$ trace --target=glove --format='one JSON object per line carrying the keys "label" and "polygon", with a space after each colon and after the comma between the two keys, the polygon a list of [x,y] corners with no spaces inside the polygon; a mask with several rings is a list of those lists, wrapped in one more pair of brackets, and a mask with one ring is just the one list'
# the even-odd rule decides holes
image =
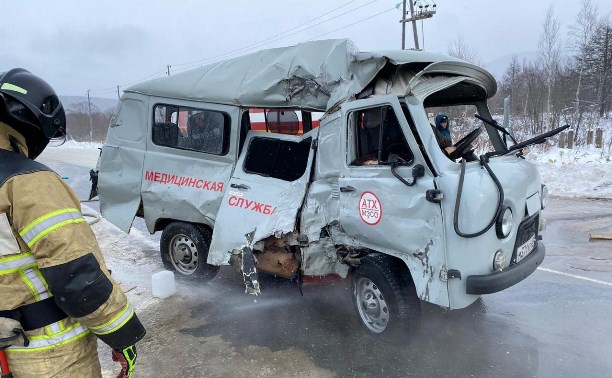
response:
{"label": "glove", "polygon": [[131,378],[133,374],[137,357],[136,346],[132,345],[121,350],[112,350],[112,360],[121,364],[122,369],[117,378]]}

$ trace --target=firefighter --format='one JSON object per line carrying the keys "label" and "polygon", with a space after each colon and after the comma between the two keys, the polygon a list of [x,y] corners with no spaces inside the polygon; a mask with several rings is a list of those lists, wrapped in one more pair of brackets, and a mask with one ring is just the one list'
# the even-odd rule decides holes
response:
{"label": "firefighter", "polygon": [[11,345],[6,351],[9,366],[15,377],[101,377],[101,369],[97,353],[97,337],[112,348],[112,359],[121,363],[122,370],[119,377],[132,377],[137,356],[135,344],[145,335],[145,330],[118,284],[111,278],[92,230],[81,215],[79,199],[57,174],[33,160],[42,152],[51,139],[65,137],[66,122],[65,113],[55,92],[44,80],[23,69],[14,69],[0,74],[0,327],[10,323],[9,328],[0,330],[0,335],[10,333],[18,335],[25,331],[25,336],[12,341],[0,338],[0,349]]}

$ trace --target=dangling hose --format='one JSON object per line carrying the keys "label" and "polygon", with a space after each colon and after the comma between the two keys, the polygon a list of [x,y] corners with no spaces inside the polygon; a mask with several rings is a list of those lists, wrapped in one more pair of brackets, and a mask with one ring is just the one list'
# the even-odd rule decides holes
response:
{"label": "dangling hose", "polygon": [[462,193],[464,178],[465,174],[466,160],[464,159],[461,160],[461,172],[458,187],[458,191],[454,209],[454,218],[453,223],[455,232],[460,236],[466,238],[471,238],[479,236],[486,232],[494,225],[502,210],[504,199],[504,192],[501,184],[491,169],[488,164],[488,156],[482,155],[479,160],[481,165],[485,167],[496,186],[498,190],[498,205],[493,217],[487,226],[482,230],[475,233],[467,234],[460,231],[458,221],[460,204]]}

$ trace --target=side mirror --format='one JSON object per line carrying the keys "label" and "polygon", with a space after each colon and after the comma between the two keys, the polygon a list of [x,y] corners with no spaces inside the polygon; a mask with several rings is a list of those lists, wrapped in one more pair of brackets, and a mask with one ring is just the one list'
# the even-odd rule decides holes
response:
{"label": "side mirror", "polygon": [[421,164],[416,164],[412,170],[412,174],[413,180],[410,182],[407,181],[398,174],[395,169],[396,169],[398,165],[397,162],[393,162],[390,156],[390,161],[391,171],[394,176],[407,186],[411,187],[415,185],[420,177],[423,177],[425,173],[424,168]]}

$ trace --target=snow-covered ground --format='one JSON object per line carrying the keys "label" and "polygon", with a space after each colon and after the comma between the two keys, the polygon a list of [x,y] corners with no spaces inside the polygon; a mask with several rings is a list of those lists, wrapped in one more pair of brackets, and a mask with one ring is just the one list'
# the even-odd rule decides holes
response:
{"label": "snow-covered ground", "polygon": [[67,141],[63,145],[55,147],[53,146],[46,148],[40,156],[38,160],[46,160],[48,159],[71,164],[91,168],[95,168],[102,144],[86,142]]}
{"label": "snow-covered ground", "polygon": [[536,162],[540,171],[542,182],[548,186],[551,195],[562,197],[583,197],[612,199],[612,152],[608,149],[584,148],[574,149],[558,148],[554,147],[546,151],[534,149],[527,154],[527,158]]}

